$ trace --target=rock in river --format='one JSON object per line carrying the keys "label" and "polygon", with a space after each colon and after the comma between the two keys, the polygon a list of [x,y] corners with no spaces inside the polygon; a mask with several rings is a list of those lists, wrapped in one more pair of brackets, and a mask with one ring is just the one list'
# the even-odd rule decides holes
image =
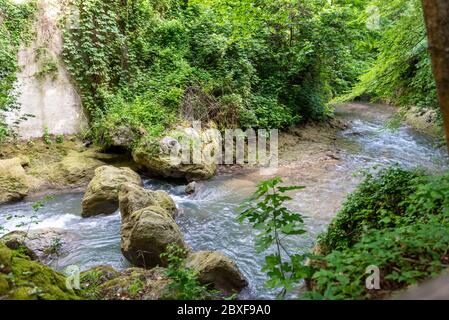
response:
{"label": "rock in river", "polygon": [[157,266],[165,266],[166,262],[161,259],[160,255],[166,251],[166,247],[170,244],[176,244],[182,248],[186,248],[183,236],[173,217],[176,211],[176,207],[172,199],[164,191],[151,191],[138,187],[130,185],[124,185],[121,190],[119,195],[122,218],[121,237],[121,249],[124,256],[135,265],[150,268]]}
{"label": "rock in river", "polygon": [[140,176],[129,168],[118,168],[111,166],[103,166],[96,169],[94,177],[88,186],[82,202],[83,212],[83,217],[87,217],[100,214],[109,214],[114,212],[119,208],[118,194],[122,184],[129,183],[139,186],[143,184]]}
{"label": "rock in river", "polygon": [[30,258],[18,251],[9,249],[6,245],[0,242],[0,300],[76,300],[81,299],[77,293],[66,286],[66,278],[62,275],[48,267],[38,262],[30,260]]}
{"label": "rock in river", "polygon": [[211,285],[216,289],[228,294],[230,293],[239,292],[249,284],[242,274],[235,263],[230,258],[219,252],[214,252],[202,251],[200,252],[196,252],[189,255],[186,260],[186,267],[193,269],[198,273],[198,279],[201,284],[206,285]]}

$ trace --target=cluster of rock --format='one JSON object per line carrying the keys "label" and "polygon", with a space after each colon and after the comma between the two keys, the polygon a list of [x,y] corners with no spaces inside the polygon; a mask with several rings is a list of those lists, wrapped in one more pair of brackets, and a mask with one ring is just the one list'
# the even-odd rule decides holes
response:
{"label": "cluster of rock", "polygon": [[[80,164],[78,154],[70,153],[66,156],[69,160],[64,168],[68,177],[75,181],[94,175],[86,190],[82,204],[84,217],[113,213],[120,209],[122,219],[121,234],[121,252],[136,267],[119,272],[109,267],[102,266],[86,271],[83,275],[83,287],[95,286],[96,296],[88,296],[89,290],[74,291],[66,288],[64,276],[46,266],[52,262],[54,257],[61,253],[54,250],[67,252],[71,236],[60,230],[16,231],[8,234],[0,239],[0,299],[74,299],[89,298],[116,299],[125,298],[148,299],[159,299],[163,298],[171,281],[166,275],[167,261],[161,258],[161,254],[166,252],[169,245],[175,244],[186,251],[185,266],[195,271],[200,284],[209,286],[226,293],[240,292],[248,284],[235,263],[231,259],[219,252],[192,252],[185,242],[182,234],[175,220],[177,209],[173,200],[165,191],[153,191],[143,188],[143,182],[139,175],[129,168],[120,168],[106,165],[98,166],[102,163],[94,158],[86,165]],[[15,158],[0,161],[0,203],[20,199],[27,195],[34,178],[26,174],[27,159]],[[183,177],[189,179],[203,179],[214,175],[216,163],[205,165],[181,166],[177,168],[163,165],[162,176]],[[29,270],[29,276],[21,278],[15,282],[8,281],[7,274]],[[145,169],[151,168],[149,157],[135,153],[134,159],[143,159]],[[193,194],[198,186],[194,181],[187,186],[186,193]],[[136,282],[141,283],[142,288],[136,292],[132,288]],[[156,161],[165,161],[163,156]],[[45,274],[40,278],[37,273]]]}
{"label": "cluster of rock", "polygon": [[[120,207],[122,221],[121,232],[121,249],[123,254],[133,265],[147,269],[158,267],[166,267],[168,262],[160,257],[172,243],[190,253],[186,258],[186,267],[193,269],[197,272],[200,283],[210,285],[225,292],[239,291],[248,284],[234,262],[224,255],[218,252],[201,252],[191,253],[175,220],[177,209],[173,200],[165,191],[152,191],[143,188],[141,178],[129,168],[117,168],[109,166],[104,166],[96,169],[94,177],[88,187],[83,200],[83,216],[87,217],[96,214],[114,213]],[[142,271],[143,274],[150,278],[146,272]]]}

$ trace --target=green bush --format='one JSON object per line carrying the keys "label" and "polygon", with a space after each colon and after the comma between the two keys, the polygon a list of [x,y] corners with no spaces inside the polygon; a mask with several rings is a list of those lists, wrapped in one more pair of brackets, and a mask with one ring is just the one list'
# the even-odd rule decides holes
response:
{"label": "green bush", "polygon": [[[413,225],[381,230],[372,230],[366,233],[353,247],[334,251],[318,260],[323,266],[313,275],[314,289],[310,292],[305,297],[316,299],[364,299],[381,298],[389,295],[392,291],[401,289],[425,279],[437,275],[448,267],[448,257],[449,239],[448,224],[443,224],[433,217],[429,223],[418,222]],[[366,270],[370,266],[379,266],[381,279],[380,284],[380,290],[367,290],[365,283],[367,277]]]}
{"label": "green bush", "polygon": [[31,35],[29,28],[36,9],[34,2],[20,5],[14,4],[9,0],[0,0],[0,17],[2,22],[0,24],[0,143],[11,134],[11,130],[4,122],[2,112],[6,110],[13,110],[18,108],[14,91],[14,86],[18,69],[17,53],[22,42],[30,41]]}
{"label": "green bush", "polygon": [[393,166],[382,170],[377,173],[366,173],[364,179],[354,192],[350,195],[337,215],[328,228],[327,232],[320,237],[319,241],[319,245],[324,252],[350,247],[358,241],[365,230],[372,229],[381,229],[403,225],[407,221],[403,218],[409,214],[414,215],[408,209],[409,202],[408,198],[416,191],[425,178],[422,172],[416,171],[408,171],[397,166]]}
{"label": "green bush", "polygon": [[[313,258],[314,274],[308,281],[313,284],[313,290],[307,293],[306,297],[317,299],[368,299],[385,297],[393,291],[401,289],[425,279],[436,275],[448,266],[449,230],[449,172],[441,175],[429,176],[421,172],[406,170],[396,166],[381,170],[376,174],[367,174],[366,178],[348,198],[342,209],[318,242],[322,252]],[[381,290],[367,290],[365,286],[366,268],[373,265],[379,267],[381,274]]]}

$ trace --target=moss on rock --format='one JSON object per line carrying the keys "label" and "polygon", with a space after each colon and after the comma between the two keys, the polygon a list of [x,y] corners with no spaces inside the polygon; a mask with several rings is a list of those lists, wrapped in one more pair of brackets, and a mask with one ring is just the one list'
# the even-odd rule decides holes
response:
{"label": "moss on rock", "polygon": [[31,180],[27,175],[23,167],[27,163],[21,158],[17,157],[12,159],[0,160],[0,203],[3,203],[11,201],[20,200],[28,194],[30,188]]}
{"label": "moss on rock", "polygon": [[13,300],[77,300],[81,299],[77,292],[71,290],[66,287],[66,278],[50,268],[32,260],[16,251],[11,250],[0,242],[0,299]]}

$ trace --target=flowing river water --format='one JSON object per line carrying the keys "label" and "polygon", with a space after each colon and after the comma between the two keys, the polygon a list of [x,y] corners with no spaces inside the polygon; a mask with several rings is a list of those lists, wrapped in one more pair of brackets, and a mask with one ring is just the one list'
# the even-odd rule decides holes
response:
{"label": "flowing river water", "polygon": [[[392,107],[351,104],[336,108],[336,117],[348,123],[348,128],[339,132],[329,148],[333,154],[309,151],[309,159],[282,163],[277,174],[283,177],[286,183],[305,185],[306,189],[292,193],[291,209],[306,215],[307,235],[290,239],[287,246],[293,250],[305,251],[311,249],[317,236],[323,231],[335,215],[348,193],[352,191],[360,180],[356,173],[362,169],[397,163],[410,168],[421,167],[431,172],[439,172],[447,168],[448,162],[444,148],[437,146],[434,140],[421,134],[403,123],[396,131],[385,130],[385,123],[395,111]],[[195,250],[219,250],[234,259],[248,280],[250,286],[242,293],[241,298],[253,298],[270,299],[276,297],[276,291],[265,288],[266,277],[260,269],[264,262],[263,254],[257,254],[254,248],[255,233],[250,226],[236,222],[238,207],[255,189],[257,182],[267,178],[257,170],[237,170],[220,174],[211,180],[200,184],[196,195],[188,196],[184,191],[185,185],[145,178],[145,188],[167,191],[174,199],[179,209],[178,222],[188,244]],[[31,225],[32,229],[56,228],[66,231],[70,236],[70,248],[51,265],[61,271],[70,266],[76,265],[82,270],[99,265],[111,265],[119,270],[130,266],[120,251],[120,212],[111,215],[94,217],[85,219],[81,218],[81,207],[82,193],[69,193],[55,196],[38,214],[39,222]],[[22,222],[27,222],[33,214],[32,199],[17,203],[0,206],[0,225],[6,228],[0,234],[29,227],[16,227]],[[24,217],[7,220],[10,214]],[[299,157],[302,150],[293,146]],[[296,154],[289,154],[294,159]]]}

